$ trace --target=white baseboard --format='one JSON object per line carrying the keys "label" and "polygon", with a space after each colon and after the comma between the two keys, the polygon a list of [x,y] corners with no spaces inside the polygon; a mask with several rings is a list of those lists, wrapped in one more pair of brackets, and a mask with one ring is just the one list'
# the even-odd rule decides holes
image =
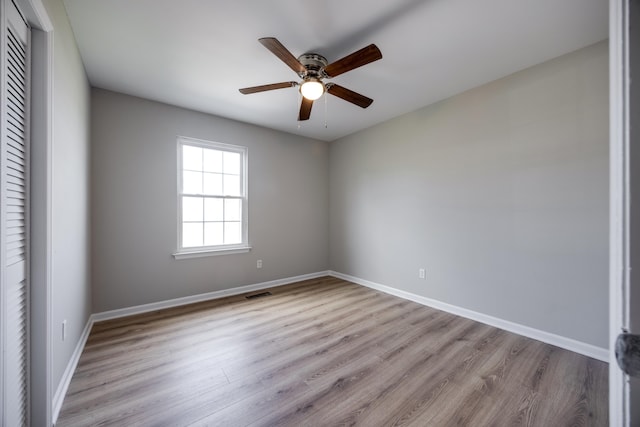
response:
{"label": "white baseboard", "polygon": [[95,322],[123,317],[163,309],[194,303],[236,295],[297,282],[326,276],[330,275],[328,271],[313,273],[280,279],[249,285],[190,296],[152,303],[97,313],[91,316]]}
{"label": "white baseboard", "polygon": [[53,424],[54,426],[56,424],[65,396],[85,345],[94,322],[92,314],[89,318],[75,348],[59,383],[53,398],[52,412]]}
{"label": "white baseboard", "polygon": [[333,271],[324,271],[314,273],[275,280],[244,286],[164,301],[97,313],[90,316],[59,384],[53,399],[53,421],[55,426],[63,401],[92,327],[95,322],[133,315],[198,302],[226,297],[326,276],[331,276],[345,280],[424,305],[489,325],[594,358],[605,362],[609,362],[609,350],[512,322],[404,291],[356,277]]}
{"label": "white baseboard", "polygon": [[569,338],[550,333],[509,321],[484,314],[418,295],[349,275],[329,270],[329,275],[345,280],[424,305],[489,325],[562,348],[609,363],[609,350]]}
{"label": "white baseboard", "polygon": [[280,279],[244,286],[169,300],[92,314],[89,318],[80,338],[63,374],[53,399],[53,426],[56,423],[67,391],[92,327],[95,322],[133,315],[168,308],[241,294],[254,291],[322,277],[330,275],[328,270],[314,273]]}

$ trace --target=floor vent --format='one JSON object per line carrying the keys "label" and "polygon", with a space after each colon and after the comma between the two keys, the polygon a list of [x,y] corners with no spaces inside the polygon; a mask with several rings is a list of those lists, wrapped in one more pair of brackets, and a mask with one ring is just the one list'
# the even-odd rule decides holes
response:
{"label": "floor vent", "polygon": [[254,299],[270,296],[272,295],[271,293],[267,291],[268,292],[264,292],[247,296],[245,298],[249,300]]}

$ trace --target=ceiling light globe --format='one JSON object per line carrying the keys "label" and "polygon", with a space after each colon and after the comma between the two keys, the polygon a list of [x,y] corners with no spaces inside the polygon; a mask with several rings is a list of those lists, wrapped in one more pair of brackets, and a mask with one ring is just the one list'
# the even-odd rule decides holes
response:
{"label": "ceiling light globe", "polygon": [[308,79],[301,85],[300,90],[301,94],[307,99],[312,101],[316,100],[322,96],[324,92],[325,88],[323,83],[316,79]]}

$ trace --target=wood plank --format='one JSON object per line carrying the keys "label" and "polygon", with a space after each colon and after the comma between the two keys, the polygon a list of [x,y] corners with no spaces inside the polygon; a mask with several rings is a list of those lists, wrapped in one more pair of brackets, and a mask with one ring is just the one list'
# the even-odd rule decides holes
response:
{"label": "wood plank", "polygon": [[517,335],[328,276],[270,289],[271,296],[249,300],[241,295],[101,322],[94,325],[73,377],[56,426],[116,425],[237,426],[361,425],[366,426],[401,425],[515,425],[538,426],[561,425],[593,426],[608,425],[608,369],[605,363]]}

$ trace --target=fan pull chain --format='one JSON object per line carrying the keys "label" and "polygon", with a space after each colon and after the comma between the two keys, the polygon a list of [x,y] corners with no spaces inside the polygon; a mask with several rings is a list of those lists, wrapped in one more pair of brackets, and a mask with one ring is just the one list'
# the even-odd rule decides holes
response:
{"label": "fan pull chain", "polygon": [[328,97],[326,93],[324,95],[324,111],[324,118],[325,116],[324,125],[325,129],[328,128],[327,121],[327,111],[328,111],[327,107],[328,101]]}
{"label": "fan pull chain", "polygon": [[[299,90],[296,91],[297,94],[295,100],[296,98],[295,108],[294,112],[295,112],[297,118],[298,111],[300,107],[300,105],[302,101],[302,96]],[[302,126],[301,122],[298,119],[297,124],[297,129],[300,130],[301,130]]]}

